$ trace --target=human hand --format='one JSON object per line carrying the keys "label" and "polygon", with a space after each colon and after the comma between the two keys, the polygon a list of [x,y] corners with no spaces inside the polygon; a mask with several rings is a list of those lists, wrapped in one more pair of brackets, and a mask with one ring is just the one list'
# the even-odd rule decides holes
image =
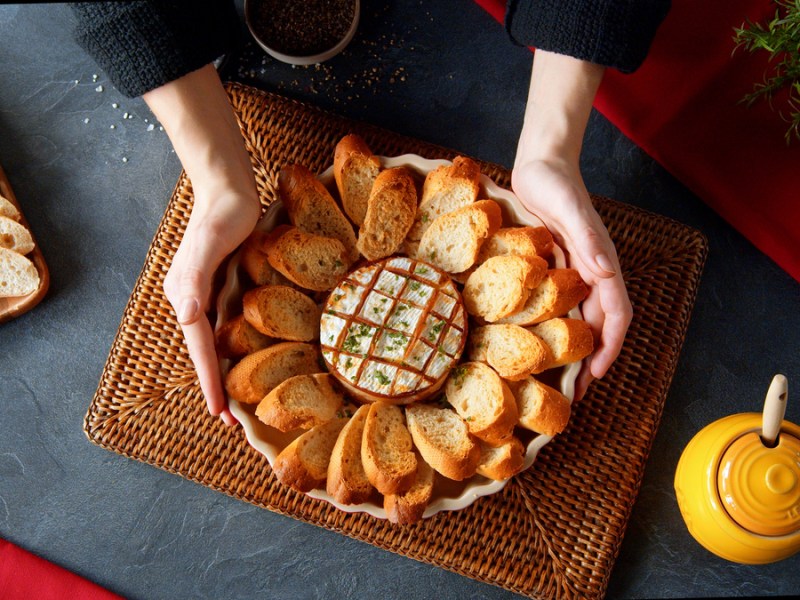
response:
{"label": "human hand", "polygon": [[512,188],[525,208],[542,219],[553,235],[556,242],[567,254],[569,267],[576,268],[589,287],[589,293],[582,305],[583,318],[590,324],[595,338],[595,349],[587,365],[581,370],[576,383],[575,399],[582,397],[592,379],[603,377],[620,352],[632,315],[632,311],[615,249],[606,229],[594,208],[576,165],[560,160],[534,160],[515,166],[512,175]]}

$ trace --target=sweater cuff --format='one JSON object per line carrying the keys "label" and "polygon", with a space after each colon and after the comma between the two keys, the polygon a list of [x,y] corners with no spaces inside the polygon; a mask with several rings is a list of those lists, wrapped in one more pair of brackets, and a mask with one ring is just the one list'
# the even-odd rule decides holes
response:
{"label": "sweater cuff", "polygon": [[76,41],[90,54],[120,92],[127,97],[136,97],[196,70],[212,62],[234,46],[239,34],[238,17],[232,2],[186,0],[176,1],[149,1],[80,3],[71,6],[78,19],[75,34]]}
{"label": "sweater cuff", "polygon": [[509,0],[506,15],[506,28],[513,41],[519,44],[569,56],[616,69],[624,73],[631,73],[639,67],[646,57],[657,28],[663,20],[670,8],[670,0]]}

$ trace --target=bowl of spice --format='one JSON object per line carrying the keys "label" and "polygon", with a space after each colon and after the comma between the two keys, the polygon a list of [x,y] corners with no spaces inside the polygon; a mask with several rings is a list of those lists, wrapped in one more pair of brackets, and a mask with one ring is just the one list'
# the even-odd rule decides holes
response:
{"label": "bowl of spice", "polygon": [[321,63],[340,53],[352,39],[358,26],[360,10],[360,0],[296,0],[289,2],[285,0],[245,0],[244,7],[245,21],[254,39],[269,55],[278,60],[292,65],[307,65]]}

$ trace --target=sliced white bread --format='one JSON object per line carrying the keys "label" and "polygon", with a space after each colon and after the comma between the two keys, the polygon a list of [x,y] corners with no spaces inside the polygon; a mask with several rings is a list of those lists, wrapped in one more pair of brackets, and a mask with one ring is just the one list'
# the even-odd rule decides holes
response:
{"label": "sliced white bread", "polygon": [[497,320],[498,323],[508,323],[523,326],[531,325],[565,315],[588,296],[588,289],[577,270],[566,268],[550,269],[541,283],[533,289],[524,305],[519,311]]}
{"label": "sliced white bread", "polygon": [[429,262],[450,273],[460,273],[475,265],[482,243],[499,228],[502,222],[502,214],[499,206],[494,200],[481,200],[440,216],[427,228],[421,239],[417,254],[418,258]]}
{"label": "sliced white bread", "polygon": [[23,255],[30,253],[35,247],[33,239],[29,230],[20,223],[13,219],[5,216],[0,216],[0,247],[17,252]]}
{"label": "sliced white bread", "polygon": [[393,168],[382,171],[377,177],[368,199],[367,211],[358,235],[357,248],[364,257],[372,261],[390,256],[399,250],[414,220],[417,206],[417,193],[414,181],[409,171],[403,168]]}
{"label": "sliced white bread", "polygon": [[340,432],[347,422],[347,418],[336,418],[319,425],[302,434],[282,450],[275,459],[273,466],[273,471],[280,482],[296,490],[304,493],[324,485],[327,475],[328,467],[332,451]]}
{"label": "sliced white bread", "polygon": [[474,475],[480,455],[479,445],[470,435],[467,424],[454,410],[425,404],[411,404],[406,407],[406,416],[408,427],[415,445],[422,457],[435,471],[452,480],[461,481]]}
{"label": "sliced white bread", "polygon": [[500,229],[491,236],[482,247],[477,261],[481,263],[491,257],[507,255],[534,256],[545,258],[551,255],[554,243],[552,235],[546,227],[521,226],[523,227],[505,227]]}
{"label": "sliced white bread", "polygon": [[7,217],[15,221],[20,221],[21,216],[19,211],[13,203],[4,196],[0,195],[0,216]]}
{"label": "sliced white bread", "polygon": [[548,368],[552,368],[579,361],[591,354],[594,348],[594,340],[590,325],[585,321],[579,319],[563,318],[554,318],[528,328],[547,343],[553,354],[553,360]]}
{"label": "sliced white bread", "polygon": [[466,309],[471,315],[479,317],[488,322],[494,322],[518,311],[524,306],[531,292],[543,279],[547,270],[547,262],[539,257],[525,257],[514,255],[492,257],[476,268],[468,278],[464,286],[463,295]]}
{"label": "sliced white bread", "polygon": [[322,372],[320,352],[315,345],[299,342],[281,342],[246,356],[229,371],[225,379],[225,388],[230,397],[242,403],[253,404],[259,403],[265,396],[282,382],[295,375],[318,373]]}
{"label": "sliced white bread", "polygon": [[361,451],[364,428],[370,405],[361,405],[340,433],[333,449],[327,475],[326,490],[337,502],[347,505],[361,503],[367,501],[373,493],[374,489],[368,478],[362,462]]}
{"label": "sliced white bread", "polygon": [[524,466],[525,448],[521,441],[515,437],[511,437],[508,441],[499,446],[495,447],[485,443],[481,443],[481,454],[477,469],[477,473],[491,479],[499,481],[505,480],[519,473]]}
{"label": "sliced white bread", "polygon": [[410,240],[420,240],[427,229],[440,216],[468,205],[476,201],[480,191],[480,169],[478,164],[466,157],[458,156],[453,161],[452,165],[441,166],[428,173],[423,184],[422,194],[414,223],[409,233]]}
{"label": "sliced white bread", "polygon": [[533,378],[529,377],[515,386],[514,393],[517,401],[520,418],[519,422],[520,426],[540,434],[552,436],[562,432],[567,425],[571,412],[571,407],[569,399],[557,390]]}
{"label": "sliced white bread", "polygon": [[311,234],[292,226],[278,226],[270,235],[267,242],[267,255],[269,264],[292,282],[303,288],[318,291],[331,290],[347,272],[349,263],[347,251],[341,241],[337,239]]}
{"label": "sliced white bread", "polygon": [[470,360],[487,362],[502,378],[512,381],[520,380],[532,374],[541,372],[551,367],[554,359],[550,346],[541,338],[529,330],[520,326],[507,324],[492,324],[475,328],[470,332],[468,356]]}
{"label": "sliced white bread", "polygon": [[25,296],[34,292],[40,286],[40,276],[33,262],[26,257],[14,251],[0,247],[0,297],[14,297]]}
{"label": "sliced white bread", "polygon": [[407,492],[399,494],[384,495],[384,506],[389,522],[402,525],[415,523],[421,520],[425,510],[429,504],[433,494],[434,480],[434,469],[418,456],[417,462],[418,466],[414,482]]}
{"label": "sliced white bread", "polygon": [[224,358],[237,358],[255,352],[268,346],[273,342],[272,338],[261,333],[246,321],[243,315],[238,315],[223,324],[215,333],[217,353]]}
{"label": "sliced white bread", "polygon": [[334,176],[344,210],[349,217],[357,226],[361,227],[367,214],[369,197],[381,167],[379,158],[374,155],[364,140],[358,134],[350,134],[345,136],[337,143],[334,155]]}
{"label": "sliced white bread", "polygon": [[361,451],[363,464],[370,483],[382,494],[397,494],[407,491],[413,483],[417,469],[417,460],[413,450],[412,438],[406,426],[404,414],[400,407],[380,402],[371,404],[366,419]]}
{"label": "sliced white bread", "polygon": [[342,394],[333,384],[333,377],[327,373],[317,373],[291,376],[272,389],[260,402],[256,409],[256,416],[262,422],[284,432],[300,429],[308,429],[332,419],[343,406],[344,398]]}
{"label": "sliced white bread", "polygon": [[447,400],[466,423],[471,434],[492,445],[498,445],[506,442],[511,436],[518,419],[516,402],[510,389],[500,376],[489,366],[481,362],[466,362],[454,369],[447,381],[445,389]]}
{"label": "sliced white bread", "polygon": [[310,341],[319,339],[321,309],[311,298],[302,292],[291,287],[280,285],[266,285],[247,291],[243,297],[243,314],[248,323],[265,335],[285,340],[298,341]]}
{"label": "sliced white bread", "polygon": [[351,224],[345,216],[325,186],[304,166],[297,164],[283,166],[278,176],[278,186],[279,196],[286,207],[291,223],[306,233],[337,239],[342,242],[347,252],[348,265],[359,259],[354,230]]}

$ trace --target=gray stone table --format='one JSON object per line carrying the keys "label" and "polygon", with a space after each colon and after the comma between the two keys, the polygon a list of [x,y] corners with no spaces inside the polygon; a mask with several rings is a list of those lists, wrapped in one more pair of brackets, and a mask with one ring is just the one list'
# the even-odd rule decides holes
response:
{"label": "gray stone table", "polygon": [[[222,598],[511,598],[513,594],[256,507],[89,444],[81,423],[94,393],[123,312],[181,167],[168,140],[141,100],[124,98],[71,39],[72,16],[63,5],[0,5],[0,162],[9,176],[49,264],[52,280],[49,295],[35,310],[0,327],[0,536],[131,599]],[[690,537],[681,519],[671,483],[683,446],[702,426],[730,413],[759,410],[773,373],[783,372],[790,380],[789,420],[800,423],[800,398],[790,390],[800,383],[800,286],[598,114],[592,114],[581,164],[589,190],[668,216],[701,230],[709,239],[710,252],[688,334],[639,495],[608,589],[609,599],[787,595],[800,589],[800,555],[774,565],[756,567],[731,564],[708,553]],[[510,167],[525,103],[531,58],[528,50],[511,45],[501,28],[471,2],[398,0],[390,3],[366,2],[361,28],[347,52],[320,67],[293,68],[267,58],[243,33],[241,49],[221,66],[225,76]]]}

